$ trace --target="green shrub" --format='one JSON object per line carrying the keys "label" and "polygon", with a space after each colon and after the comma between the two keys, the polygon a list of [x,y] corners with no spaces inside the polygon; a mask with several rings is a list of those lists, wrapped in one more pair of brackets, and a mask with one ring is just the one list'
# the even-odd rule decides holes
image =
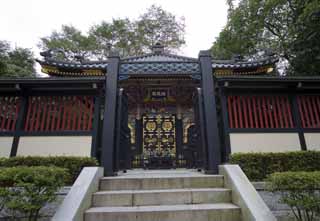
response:
{"label": "green shrub", "polygon": [[71,176],[67,182],[68,185],[72,184],[76,179],[80,173],[83,167],[97,166],[98,164],[97,160],[93,158],[85,157],[80,157],[58,156],[49,157],[31,156],[25,157],[17,156],[19,157],[5,158],[1,158],[0,161],[0,167],[5,167],[28,166],[53,166],[57,167],[66,168]]}
{"label": "green shrub", "polygon": [[281,195],[280,201],[288,205],[292,210],[296,218],[300,221],[305,220],[309,221],[316,220],[320,220],[320,172],[319,171],[315,172],[289,172],[275,173],[269,176],[267,180],[268,180],[269,190],[275,192],[279,192]]}
{"label": "green shrub", "polygon": [[251,181],[260,181],[265,179],[269,175],[275,172],[298,171],[320,171],[320,152],[312,151],[298,151],[296,152],[270,153],[240,153],[232,154],[230,157],[229,163],[235,164],[239,164],[239,165]]}
{"label": "green shrub", "polygon": [[22,217],[20,216],[26,217],[30,220],[38,220],[40,210],[46,203],[54,201],[56,198],[55,192],[62,187],[69,174],[66,169],[55,167],[21,167],[1,168],[0,173],[0,196],[3,206],[7,212],[8,211],[12,218]]}

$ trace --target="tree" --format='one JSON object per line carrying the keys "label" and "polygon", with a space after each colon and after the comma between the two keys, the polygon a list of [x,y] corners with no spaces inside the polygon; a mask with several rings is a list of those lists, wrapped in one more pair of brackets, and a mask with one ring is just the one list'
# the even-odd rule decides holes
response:
{"label": "tree", "polygon": [[136,30],[135,30],[138,34],[138,38],[137,40],[142,42],[141,46],[142,51],[146,51],[150,49],[155,43],[160,42],[163,44],[168,51],[174,51],[180,48],[185,42],[184,36],[185,32],[185,25],[183,17],[177,20],[176,16],[164,10],[160,7],[153,4],[147,11],[147,12],[141,15],[136,23]]}
{"label": "tree", "polygon": [[93,25],[85,35],[73,26],[69,26],[63,25],[60,32],[55,31],[49,36],[41,38],[39,46],[42,50],[57,49],[64,51],[64,53],[59,53],[55,54],[56,58],[62,58],[71,60],[84,59],[90,60],[93,59],[105,59],[113,48],[119,50],[121,57],[138,55],[140,54],[150,52],[151,46],[160,41],[166,47],[168,51],[177,51],[185,42],[184,38],[185,30],[184,18],[178,18],[171,13],[166,11],[158,6],[153,5],[136,20],[130,20],[127,18],[123,18],[114,19],[110,22],[103,21],[97,25]]}
{"label": "tree", "polygon": [[35,77],[35,72],[34,65],[35,61],[33,55],[33,54],[30,49],[23,48],[19,47],[17,47],[13,49],[11,48],[9,43],[5,41],[0,41],[0,76],[3,77]]}
{"label": "tree", "polygon": [[320,21],[316,18],[311,19],[311,17],[319,17],[320,7],[319,0],[241,0],[236,7],[233,0],[228,0],[229,8],[227,24],[214,43],[212,47],[212,53],[216,58],[230,59],[233,54],[250,55],[266,49],[270,49],[278,54],[282,59],[287,61],[289,65],[288,74],[309,74],[316,73],[319,69],[317,63],[319,63],[319,48],[320,42],[316,40],[319,36],[320,30]]}
{"label": "tree", "polygon": [[129,19],[113,19],[111,23],[103,21],[98,25],[91,27],[89,31],[89,35],[95,40],[95,48],[94,52],[93,52],[98,59],[106,59],[112,48],[116,48],[119,52],[121,56],[125,56],[134,55],[142,53],[140,44],[138,46],[138,41],[139,37],[135,32],[134,22],[133,24]]}
{"label": "tree", "polygon": [[57,58],[64,59],[68,59],[72,60],[78,58],[84,57],[88,57],[92,56],[95,49],[95,40],[89,36],[83,35],[81,31],[70,25],[70,26],[66,25],[62,25],[61,32],[53,31],[49,37],[45,37],[41,38],[40,47],[45,50],[52,49],[59,49],[61,53],[56,53]]}

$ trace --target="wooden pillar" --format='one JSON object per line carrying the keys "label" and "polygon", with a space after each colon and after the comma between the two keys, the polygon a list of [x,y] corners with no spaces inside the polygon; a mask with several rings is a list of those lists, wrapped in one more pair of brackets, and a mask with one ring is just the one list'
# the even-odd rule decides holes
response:
{"label": "wooden pillar", "polygon": [[97,95],[94,100],[94,116],[93,121],[92,138],[91,153],[91,157],[93,157],[97,158],[97,151],[98,141],[98,137],[100,118],[100,100],[101,100],[99,95]]}
{"label": "wooden pillar", "polygon": [[[119,168],[123,169],[123,165],[124,155],[125,154],[123,150],[124,148],[121,141],[122,137],[122,133],[124,132],[121,124],[122,118],[123,98],[123,88],[120,88],[118,91],[118,98],[116,112],[116,122],[115,131],[116,137],[114,160],[115,161],[114,165],[114,171],[115,173],[121,169]],[[120,163],[121,160],[121,165]]]}
{"label": "wooden pillar", "polygon": [[136,118],[135,121],[135,142],[136,148],[135,153],[138,154],[142,154],[143,136],[142,131],[143,133],[142,111],[141,113],[141,104],[137,104]]}
{"label": "wooden pillar", "polygon": [[28,102],[28,97],[26,96],[22,96],[21,99],[21,106],[19,112],[18,117],[14,134],[14,137],[10,154],[10,157],[12,157],[16,156],[19,143],[21,133],[23,130],[23,124],[25,119]]}
{"label": "wooden pillar", "polygon": [[175,121],[176,127],[176,159],[182,153],[183,137],[183,128],[182,113],[182,109],[180,104],[177,104],[176,119],[176,123]]}
{"label": "wooden pillar", "polygon": [[116,123],[117,96],[118,81],[120,58],[117,53],[112,53],[108,58],[108,64],[106,77],[105,90],[105,94],[104,117],[103,124],[102,145],[101,160],[101,164],[104,168],[104,174],[107,176],[112,176],[116,175],[115,170],[115,162],[114,155],[115,157],[116,133],[116,129],[115,131]]}
{"label": "wooden pillar", "polygon": [[143,133],[142,135],[143,129],[143,123],[141,117],[140,119],[136,119],[135,122],[135,142],[136,148],[135,153],[138,154],[142,154],[143,138]]}
{"label": "wooden pillar", "polygon": [[295,127],[296,127],[298,132],[301,149],[302,150],[307,150],[307,147],[304,135],[304,133],[301,121],[297,99],[297,96],[295,95],[292,96],[288,98],[291,98],[291,103],[293,118]]}
{"label": "wooden pillar", "polygon": [[224,142],[222,142],[224,146],[223,147],[222,154],[223,152],[223,162],[227,162],[231,153],[230,135],[229,130],[229,116],[227,104],[227,96],[222,88],[220,88],[219,93],[221,105],[221,111],[223,126],[223,136]]}
{"label": "wooden pillar", "polygon": [[215,90],[215,83],[213,77],[212,60],[211,56],[210,51],[200,51],[199,55],[199,59],[201,68],[201,72],[202,78],[201,83],[203,95],[203,99],[205,126],[205,138],[207,150],[207,158],[206,173],[211,174],[218,174],[218,167],[221,162],[221,146],[219,134],[217,115],[216,105]]}

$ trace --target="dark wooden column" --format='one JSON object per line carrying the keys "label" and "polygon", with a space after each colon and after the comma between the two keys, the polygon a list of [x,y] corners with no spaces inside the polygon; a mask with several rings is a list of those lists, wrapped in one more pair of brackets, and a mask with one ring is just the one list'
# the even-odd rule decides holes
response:
{"label": "dark wooden column", "polygon": [[115,127],[116,125],[116,119],[117,99],[119,67],[120,59],[118,53],[112,53],[108,58],[108,64],[106,77],[105,90],[105,96],[104,115],[103,126],[102,143],[101,160],[101,164],[104,168],[104,174],[107,176],[112,176],[116,175],[115,172],[115,162],[114,155],[115,157],[116,133]]}
{"label": "dark wooden column", "polygon": [[175,124],[176,122],[176,157],[178,160],[178,156],[182,153],[183,147],[183,123],[182,119],[178,119],[177,117]]}
{"label": "dark wooden column", "polygon": [[183,126],[182,113],[182,109],[181,104],[177,104],[176,109],[176,120],[175,124],[176,132],[176,159],[178,159],[178,156],[182,153],[183,145]]}
{"label": "dark wooden column", "polygon": [[136,111],[135,128],[135,145],[136,147],[134,153],[135,155],[139,154],[139,155],[143,153],[143,122],[141,110],[141,103],[140,105],[138,102]]}
{"label": "dark wooden column", "polygon": [[100,119],[100,100],[101,100],[99,95],[97,95],[94,100],[94,114],[93,125],[92,138],[91,153],[91,157],[93,157],[97,158],[98,136],[99,127]]}
{"label": "dark wooden column", "polygon": [[142,154],[143,138],[143,133],[142,135],[143,129],[143,122],[141,118],[135,120],[135,146],[136,144],[135,154]]}
{"label": "dark wooden column", "polygon": [[297,94],[290,96],[291,103],[293,116],[294,123],[296,128],[297,128],[298,132],[301,149],[302,150],[307,150],[307,147],[304,135],[304,132],[302,126],[301,119],[300,115],[299,110],[297,99]]}
{"label": "dark wooden column", "polygon": [[14,135],[14,137],[10,154],[10,157],[15,157],[17,153],[20,137],[23,130],[24,122],[25,119],[28,102],[28,97],[26,96],[22,96],[21,99],[21,108],[20,108],[18,116],[15,130]]}
{"label": "dark wooden column", "polygon": [[229,131],[229,115],[227,105],[227,96],[225,92],[221,87],[219,91],[219,92],[221,107],[221,113],[223,125],[223,132],[222,136],[224,140],[222,142],[224,146],[222,148],[223,158],[223,162],[228,162],[230,154],[231,154],[230,134]]}
{"label": "dark wooden column", "polygon": [[205,138],[207,150],[207,160],[206,173],[211,174],[218,174],[218,167],[221,162],[221,149],[218,125],[216,105],[215,90],[215,84],[213,76],[212,63],[212,59],[209,51],[200,51],[199,58],[201,69],[202,78],[201,83],[203,95],[203,104],[204,108],[203,109],[204,113],[205,125]]}

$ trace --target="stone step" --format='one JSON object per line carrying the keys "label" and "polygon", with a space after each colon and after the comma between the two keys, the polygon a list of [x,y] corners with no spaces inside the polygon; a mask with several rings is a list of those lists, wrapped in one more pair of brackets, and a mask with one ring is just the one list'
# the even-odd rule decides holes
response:
{"label": "stone step", "polygon": [[100,180],[100,190],[141,190],[164,189],[173,189],[196,188],[224,188],[224,180],[222,175],[194,175],[190,176],[181,174],[176,176],[164,176],[166,175],[158,176],[138,176],[140,175],[130,177],[126,176],[120,177],[105,177]]}
{"label": "stone step", "polygon": [[187,204],[195,204],[218,203],[226,203],[231,202],[231,190],[223,188],[205,188],[201,189],[174,189],[152,190],[131,190],[109,191],[102,191],[98,192],[93,195],[93,207],[118,206],[135,206],[158,205],[164,205]]}
{"label": "stone step", "polygon": [[218,204],[202,204],[180,205],[143,206],[133,207],[95,207],[88,209],[85,213],[85,221],[154,221],[241,221],[241,215],[240,208],[230,203],[220,203]]}

